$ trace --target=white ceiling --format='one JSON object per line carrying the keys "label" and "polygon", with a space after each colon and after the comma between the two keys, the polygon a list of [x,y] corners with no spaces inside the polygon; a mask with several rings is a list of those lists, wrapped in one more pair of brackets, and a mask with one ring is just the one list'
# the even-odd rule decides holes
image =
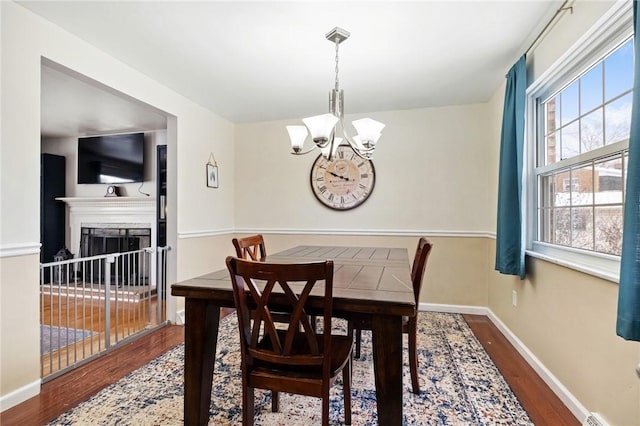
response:
{"label": "white ceiling", "polygon": [[[351,37],[340,45],[340,86],[345,92],[345,110],[348,114],[483,102],[487,101],[503,81],[505,73],[536,37],[561,4],[561,0],[504,0],[500,1],[343,1],[301,2],[137,1],[19,1],[23,6],[64,28],[166,86],[236,123],[296,118],[326,112],[328,93],[335,82],[335,46],[325,39],[325,33],[337,26],[351,32]],[[60,103],[54,100],[43,108],[43,122],[50,128],[61,119]],[[66,126],[83,127],[82,121],[104,117],[90,117],[86,108],[77,107],[75,113],[77,124],[66,114]],[[45,75],[43,79],[43,97],[64,79]],[[137,121],[127,117],[135,113],[136,107],[121,116],[119,124]],[[116,111],[123,104],[118,100],[113,108],[105,109]],[[65,92],[68,100],[72,98],[68,86]],[[108,104],[106,97],[100,96],[99,101]]]}
{"label": "white ceiling", "polygon": [[48,138],[87,136],[166,129],[166,115],[145,104],[49,61],[44,60],[42,68],[41,77],[42,90],[41,99],[41,137]]}

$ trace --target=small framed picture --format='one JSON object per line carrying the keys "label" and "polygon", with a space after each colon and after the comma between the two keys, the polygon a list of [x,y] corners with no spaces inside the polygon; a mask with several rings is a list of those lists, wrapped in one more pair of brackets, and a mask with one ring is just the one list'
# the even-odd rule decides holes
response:
{"label": "small framed picture", "polygon": [[209,163],[207,165],[206,163],[207,181],[207,186],[213,188],[218,188],[219,184],[218,177],[218,169],[217,165],[216,165]]}

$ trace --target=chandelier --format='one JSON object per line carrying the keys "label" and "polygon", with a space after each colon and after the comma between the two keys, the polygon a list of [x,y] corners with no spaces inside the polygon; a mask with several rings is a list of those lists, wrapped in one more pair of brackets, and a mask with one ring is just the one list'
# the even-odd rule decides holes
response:
{"label": "chandelier", "polygon": [[[350,33],[343,29],[336,27],[326,34],[326,39],[335,43],[335,88],[329,92],[329,113],[302,119],[304,126],[286,126],[289,134],[294,155],[301,155],[309,153],[318,147],[325,158],[331,160],[339,146],[345,141],[349,144],[356,154],[363,158],[368,159],[372,157],[377,142],[385,125],[370,118],[365,118],[353,121],[352,123],[357,132],[356,136],[350,137],[345,130],[343,120],[344,112],[343,108],[344,100],[343,91],[339,89],[339,44],[349,38]],[[302,149],[309,133],[315,145],[306,151]]]}

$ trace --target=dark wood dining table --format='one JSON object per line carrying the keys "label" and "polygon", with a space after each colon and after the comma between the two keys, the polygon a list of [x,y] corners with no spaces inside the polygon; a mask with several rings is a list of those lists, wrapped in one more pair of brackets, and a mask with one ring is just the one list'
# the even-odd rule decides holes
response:
{"label": "dark wood dining table", "polygon": [[[403,350],[402,341],[402,316],[413,316],[417,313],[410,276],[410,265],[407,249],[401,248],[350,247],[328,246],[299,246],[268,256],[262,260],[273,263],[292,263],[333,260],[334,266],[333,312],[335,317],[347,319],[369,317],[372,322],[372,342],[378,419],[379,425],[401,425],[403,420],[402,409],[403,394],[402,367]],[[171,295],[185,297],[185,338],[184,425],[204,425],[208,424],[220,312],[220,307],[234,307],[232,288],[228,271],[224,269],[172,285]],[[319,298],[313,302],[319,304],[323,301]]]}

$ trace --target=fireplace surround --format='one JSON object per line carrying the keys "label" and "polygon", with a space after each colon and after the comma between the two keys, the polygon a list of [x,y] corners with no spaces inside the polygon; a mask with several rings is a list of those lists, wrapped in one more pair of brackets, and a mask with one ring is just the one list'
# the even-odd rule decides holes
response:
{"label": "fireplace surround", "polygon": [[[65,197],[57,199],[65,202],[68,207],[69,249],[78,257],[86,257],[101,254],[107,254],[137,250],[148,247],[155,248],[157,244],[156,239],[156,199],[149,197]],[[152,264],[148,265],[152,286],[155,282],[155,256],[152,256]]]}

